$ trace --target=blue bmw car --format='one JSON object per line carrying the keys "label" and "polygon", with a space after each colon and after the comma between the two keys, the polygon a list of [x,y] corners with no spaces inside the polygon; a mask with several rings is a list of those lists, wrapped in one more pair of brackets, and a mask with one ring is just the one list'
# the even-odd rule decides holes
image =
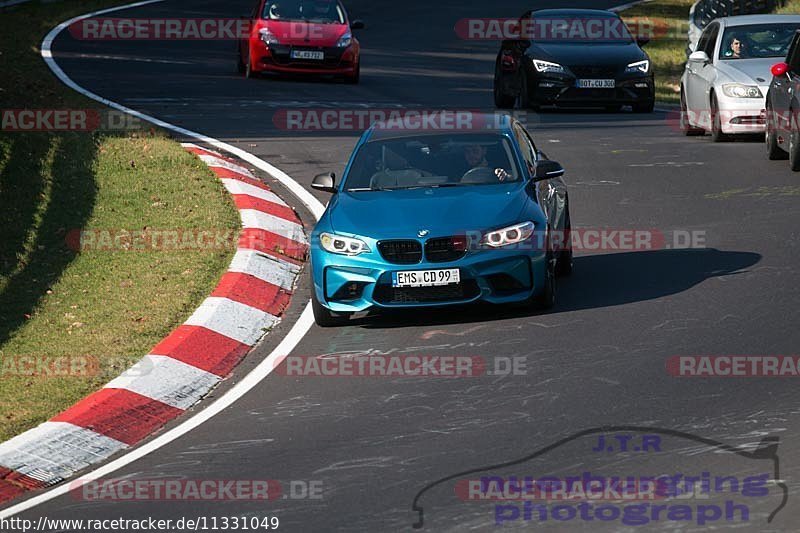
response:
{"label": "blue bmw car", "polygon": [[413,131],[379,122],[361,136],[338,185],[332,172],[315,177],[311,187],[334,194],[311,236],[312,306],[317,324],[324,327],[344,324],[356,312],[403,308],[438,307],[481,301],[497,304],[522,304],[548,308],[555,304],[557,275],[572,273],[572,249],[568,238],[570,227],[569,205],[563,167],[540,152],[521,123],[508,115],[486,115],[479,120],[481,128]]}

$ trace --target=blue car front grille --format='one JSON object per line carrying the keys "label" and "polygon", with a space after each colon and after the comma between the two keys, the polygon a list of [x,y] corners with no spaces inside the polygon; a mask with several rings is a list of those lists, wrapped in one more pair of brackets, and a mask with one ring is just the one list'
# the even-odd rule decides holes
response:
{"label": "blue car front grille", "polygon": [[467,248],[466,239],[462,237],[446,237],[442,238],[432,238],[425,242],[425,257],[430,262],[447,262],[459,260],[465,256],[467,252]]}
{"label": "blue car front grille", "polygon": [[419,241],[413,240],[388,240],[379,242],[377,245],[382,257],[388,262],[396,264],[416,264],[421,262],[422,258],[422,246]]}

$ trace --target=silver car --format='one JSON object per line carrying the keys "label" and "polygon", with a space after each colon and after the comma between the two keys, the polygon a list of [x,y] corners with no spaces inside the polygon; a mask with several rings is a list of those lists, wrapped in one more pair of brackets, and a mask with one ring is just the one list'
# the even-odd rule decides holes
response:
{"label": "silver car", "polygon": [[772,77],[770,69],[773,64],[785,57],[795,31],[800,28],[800,15],[749,15],[715,19],[704,30],[693,53],[689,56],[681,82],[681,127],[687,135],[700,135],[709,130],[715,142],[726,140],[729,135],[761,133],[765,132],[765,97]]}

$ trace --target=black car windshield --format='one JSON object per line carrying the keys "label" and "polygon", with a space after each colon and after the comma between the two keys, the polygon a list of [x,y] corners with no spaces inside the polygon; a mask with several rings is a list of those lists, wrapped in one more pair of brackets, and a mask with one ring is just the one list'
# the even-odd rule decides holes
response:
{"label": "black car windshield", "polygon": [[335,23],[344,24],[345,20],[344,15],[337,1],[333,0],[268,0],[265,5],[262,17],[269,20],[300,21],[322,23]]}
{"label": "black car windshield", "polygon": [[563,16],[553,15],[534,15],[527,22],[529,26],[522,29],[528,39],[538,42],[573,43],[629,43],[634,40],[625,24],[619,17],[612,14],[608,15],[577,15],[571,14]]}
{"label": "black car windshield", "polygon": [[730,27],[725,30],[720,50],[719,59],[727,60],[763,58],[782,58],[786,56],[794,34],[800,27],[798,23],[789,23],[777,24],[773,23]]}
{"label": "black car windshield", "polygon": [[519,181],[521,175],[515,159],[510,141],[500,134],[465,134],[461,133],[381,139],[371,141],[362,146],[355,155],[344,185],[347,191],[391,190],[428,187],[448,187],[498,184]]}

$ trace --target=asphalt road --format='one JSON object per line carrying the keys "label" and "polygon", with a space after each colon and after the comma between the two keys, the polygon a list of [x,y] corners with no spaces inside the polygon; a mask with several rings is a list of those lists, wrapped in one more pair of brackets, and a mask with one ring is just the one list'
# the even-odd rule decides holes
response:
{"label": "asphalt road", "polygon": [[[567,168],[573,227],[657,229],[672,243],[675,232],[703,232],[706,249],[582,252],[576,258],[574,276],[560,281],[557,307],[547,314],[488,308],[406,314],[360,321],[340,329],[311,328],[294,355],[349,354],[373,351],[413,354],[480,356],[493,367],[514,357],[525,361],[525,373],[464,378],[336,378],[270,376],[227,411],[169,445],[116,473],[129,478],[246,479],[304,480],[322,484],[321,498],[256,502],[87,502],[68,494],[25,513],[23,517],[80,518],[215,516],[279,516],[282,529],[293,531],[364,531],[407,530],[419,518],[411,503],[422,488],[448,475],[519,459],[565,437],[600,425],[644,426],[681,431],[735,446],[753,445],[765,436],[779,437],[780,475],[789,488],[789,502],[769,525],[764,521],[781,497],[740,496],[753,507],[749,522],[711,521],[702,528],[795,531],[800,509],[796,494],[800,488],[800,416],[796,379],[677,379],[666,374],[665,362],[671,355],[759,355],[798,353],[798,185],[786,162],[767,162],[761,142],[749,140],[713,145],[709,138],[684,138],[664,111],[648,115],[550,111],[526,117],[537,145]],[[342,170],[358,134],[281,131],[272,120],[276,111],[301,107],[346,109],[351,107],[490,108],[495,43],[459,41],[452,29],[459,18],[516,16],[529,7],[564,6],[563,2],[509,1],[498,4],[410,1],[385,3],[350,0],[350,17],[365,19],[368,29],[356,32],[363,45],[362,83],[355,87],[325,80],[243,78],[236,74],[234,44],[223,41],[163,42],[78,41],[64,33],[53,46],[60,65],[77,83],[107,98],[242,147],[283,169],[306,187],[318,172]],[[582,437],[537,458],[506,467],[506,475],[565,475],[614,470],[632,475],[710,471],[713,475],[743,476],[771,470],[758,462],[676,435],[664,438],[660,451],[595,453],[596,436]],[[454,496],[454,481],[447,481],[422,494],[427,530],[493,529],[497,510],[491,503],[464,503]],[[231,17],[248,12],[249,1],[173,0],[124,12],[131,17]],[[622,528],[620,522],[552,521],[542,524],[557,530]],[[289,325],[285,323],[249,356],[238,377],[270,351]],[[699,528],[696,523],[654,520],[645,529]],[[288,323],[309,294],[307,279],[294,300]],[[611,7],[614,2],[567,2],[574,6]],[[509,524],[523,527],[532,523],[521,518]]]}

